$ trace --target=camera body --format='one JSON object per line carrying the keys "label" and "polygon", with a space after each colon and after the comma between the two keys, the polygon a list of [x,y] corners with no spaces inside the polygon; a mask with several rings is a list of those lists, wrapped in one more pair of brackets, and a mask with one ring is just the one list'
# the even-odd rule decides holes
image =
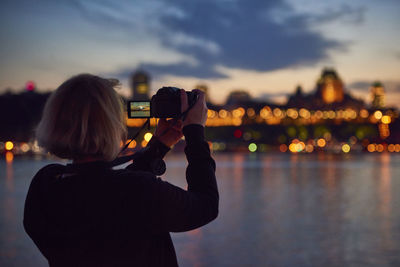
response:
{"label": "camera body", "polygon": [[[178,118],[181,114],[181,102],[180,89],[175,87],[163,87],[158,90],[156,94],[152,96],[151,101],[128,101],[128,118],[148,118],[152,117],[159,118]],[[198,96],[196,93],[186,91],[188,102],[189,107],[193,106],[196,103]]]}

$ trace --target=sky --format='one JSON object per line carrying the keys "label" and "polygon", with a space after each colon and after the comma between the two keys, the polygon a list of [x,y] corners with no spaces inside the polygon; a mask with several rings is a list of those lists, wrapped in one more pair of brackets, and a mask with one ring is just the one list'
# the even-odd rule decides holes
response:
{"label": "sky", "polygon": [[383,82],[387,94],[386,101],[388,105],[400,107],[400,4],[399,0],[355,0],[351,1],[333,0],[162,0],[26,0],[2,0],[0,12],[0,56],[1,60],[0,83],[0,94],[10,90],[17,92],[23,90],[26,81],[33,80],[41,91],[55,89],[67,78],[80,73],[91,73],[106,77],[118,78],[122,83],[121,94],[129,96],[128,78],[137,68],[151,73],[153,94],[160,86],[177,86],[189,90],[200,84],[206,84],[209,88],[211,101],[222,104],[232,90],[246,90],[254,97],[283,103],[299,84],[307,92],[315,90],[315,84],[324,67],[334,67],[345,84],[346,90],[355,96],[369,102],[369,85],[376,80]]}

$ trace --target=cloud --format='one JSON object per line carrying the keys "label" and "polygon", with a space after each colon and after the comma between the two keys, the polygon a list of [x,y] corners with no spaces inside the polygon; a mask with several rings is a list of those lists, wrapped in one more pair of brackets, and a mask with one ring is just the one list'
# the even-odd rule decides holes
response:
{"label": "cloud", "polygon": [[195,66],[191,64],[184,62],[179,62],[181,63],[165,64],[143,63],[138,66],[138,69],[142,69],[147,71],[153,75],[160,75],[169,74],[177,76],[191,76],[202,79],[217,78],[227,78],[228,76],[216,70],[214,66],[207,66],[202,64]]}
{"label": "cloud", "polygon": [[[170,75],[201,78],[222,78],[227,77],[217,66],[236,69],[242,69],[262,72],[302,65],[312,65],[329,58],[328,52],[335,49],[344,49],[347,44],[325,37],[320,33],[311,30],[311,24],[331,21],[341,18],[350,18],[354,21],[362,21],[364,9],[344,5],[337,9],[320,15],[310,15],[298,14],[283,0],[195,0],[189,1],[179,0],[141,1],[134,4],[128,1],[114,2],[104,0],[100,2],[76,1],[75,5],[83,14],[83,16],[96,23],[101,23],[123,28],[134,33],[134,29],[139,26],[150,34],[156,35],[165,49],[175,51],[194,61],[195,63],[187,61],[165,63],[151,62],[141,62],[139,66],[157,75]],[[285,13],[285,19],[278,21],[270,14],[279,10]],[[121,76],[128,71],[130,67],[117,71],[114,75]]]}
{"label": "cloud", "polygon": [[372,83],[371,81],[357,81],[355,82],[354,82],[348,85],[347,87],[358,90],[365,90],[365,91],[369,90],[370,87]]}
{"label": "cloud", "polygon": [[323,13],[315,15],[311,15],[309,18],[309,22],[313,24],[322,23],[327,23],[335,21],[342,21],[346,23],[356,24],[360,24],[364,22],[365,17],[365,13],[368,9],[365,7],[355,7],[345,4],[344,4],[339,7],[334,9],[326,9]]}
{"label": "cloud", "polygon": [[[362,81],[358,81],[351,83],[348,85],[347,86],[348,88],[360,91],[368,92],[369,91],[371,86],[374,82],[375,81],[370,81],[364,80]],[[385,92],[388,93],[400,93],[400,81],[381,81],[385,89]]]}

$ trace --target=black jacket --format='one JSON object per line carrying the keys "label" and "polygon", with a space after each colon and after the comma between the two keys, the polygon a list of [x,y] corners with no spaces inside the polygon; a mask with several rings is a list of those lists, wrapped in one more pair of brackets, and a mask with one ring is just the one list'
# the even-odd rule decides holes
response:
{"label": "black jacket", "polygon": [[154,157],[163,157],[169,149],[156,140],[151,141],[149,148],[137,162],[121,170],[113,170],[104,162],[96,162],[64,165],[56,164],[47,165],[36,174],[31,183],[25,204],[24,225],[26,231],[49,262],[50,266],[108,266],[177,266],[177,259],[169,232],[180,232],[192,230],[208,223],[217,217],[219,197],[215,175],[215,163],[210,154],[208,144],[204,140],[204,128],[198,125],[188,125],[183,130],[186,141],[185,151],[188,162],[186,173],[188,188],[184,190],[160,179],[151,173],[140,169],[148,168],[148,159]]}

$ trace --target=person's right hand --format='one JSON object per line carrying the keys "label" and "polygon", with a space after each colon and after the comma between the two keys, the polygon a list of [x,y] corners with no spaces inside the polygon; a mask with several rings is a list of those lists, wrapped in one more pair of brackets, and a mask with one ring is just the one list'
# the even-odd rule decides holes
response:
{"label": "person's right hand", "polygon": [[[194,92],[198,94],[198,98],[197,101],[191,109],[186,116],[186,118],[183,122],[183,126],[194,124],[202,125],[204,128],[207,118],[207,113],[208,109],[206,105],[205,96],[204,92],[200,91],[202,90],[195,89],[191,91]],[[183,90],[181,90],[181,101],[182,109],[183,111],[187,110],[188,105],[188,101],[186,92]]]}

